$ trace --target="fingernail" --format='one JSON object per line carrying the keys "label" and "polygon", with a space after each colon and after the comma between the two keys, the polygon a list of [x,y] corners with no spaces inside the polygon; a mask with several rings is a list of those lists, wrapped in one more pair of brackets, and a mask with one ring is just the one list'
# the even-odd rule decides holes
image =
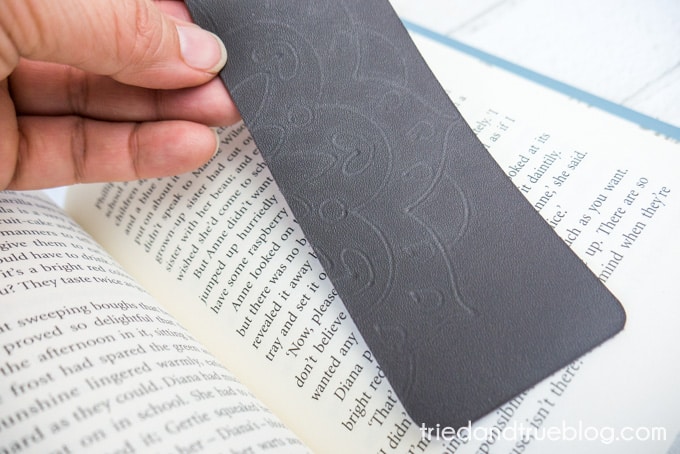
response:
{"label": "fingernail", "polygon": [[211,128],[213,131],[215,135],[216,143],[216,148],[213,154],[213,158],[220,150],[221,139],[219,134],[217,128]]}
{"label": "fingernail", "polygon": [[196,69],[212,73],[216,73],[225,65],[227,58],[227,52],[225,47],[219,37],[198,27],[179,25],[177,27],[179,38],[181,54],[186,64]]}

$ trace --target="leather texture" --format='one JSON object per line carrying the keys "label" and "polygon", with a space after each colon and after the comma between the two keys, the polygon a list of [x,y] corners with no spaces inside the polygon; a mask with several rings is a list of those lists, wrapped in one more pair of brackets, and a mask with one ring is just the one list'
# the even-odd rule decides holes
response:
{"label": "leather texture", "polygon": [[557,236],[517,190],[474,135],[434,77],[386,0],[308,0],[286,1],[187,0],[195,22],[221,36],[229,51],[229,62],[221,74],[281,190],[363,336],[411,417],[418,423],[458,427],[483,416],[622,329],[626,315],[618,302]]}

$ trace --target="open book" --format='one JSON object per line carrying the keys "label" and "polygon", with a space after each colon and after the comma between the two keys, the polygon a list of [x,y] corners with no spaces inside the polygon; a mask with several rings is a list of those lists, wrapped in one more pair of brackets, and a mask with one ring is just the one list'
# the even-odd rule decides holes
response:
{"label": "open book", "polygon": [[419,48],[463,115],[514,183],[548,222],[620,300],[628,312],[628,324],[621,334],[454,436],[450,427],[420,428],[406,414],[297,225],[244,125],[221,130],[222,149],[209,163],[194,172],[164,179],[75,187],[69,191],[66,214],[38,194],[0,193],[0,300],[3,304],[0,334],[0,449],[4,452],[253,452],[271,451],[364,452],[666,452],[680,430],[677,356],[680,288],[677,276],[680,218],[677,177],[680,172],[680,146],[676,142],[497,69],[426,37],[414,36]]}

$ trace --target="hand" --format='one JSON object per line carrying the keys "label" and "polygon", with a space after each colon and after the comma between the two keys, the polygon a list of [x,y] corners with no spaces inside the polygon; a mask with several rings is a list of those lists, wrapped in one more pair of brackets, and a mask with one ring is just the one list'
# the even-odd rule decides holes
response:
{"label": "hand", "polygon": [[217,136],[207,125],[228,125],[238,121],[239,115],[221,81],[214,77],[227,60],[224,46],[218,38],[192,24],[186,7],[180,1],[122,0],[0,0],[0,189],[35,189],[82,182],[118,181],[178,174],[200,166],[213,155],[217,147]]}

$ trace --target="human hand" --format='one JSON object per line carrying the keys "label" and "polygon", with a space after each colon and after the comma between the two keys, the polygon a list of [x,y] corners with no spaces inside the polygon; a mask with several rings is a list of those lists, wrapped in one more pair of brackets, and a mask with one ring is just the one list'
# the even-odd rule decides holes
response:
{"label": "human hand", "polygon": [[83,182],[118,181],[178,174],[200,166],[213,155],[218,145],[215,133],[207,125],[227,125],[238,121],[239,115],[221,81],[214,77],[226,61],[226,51],[218,38],[190,23],[189,13],[181,1],[121,0],[0,0],[0,189],[36,189]]}

